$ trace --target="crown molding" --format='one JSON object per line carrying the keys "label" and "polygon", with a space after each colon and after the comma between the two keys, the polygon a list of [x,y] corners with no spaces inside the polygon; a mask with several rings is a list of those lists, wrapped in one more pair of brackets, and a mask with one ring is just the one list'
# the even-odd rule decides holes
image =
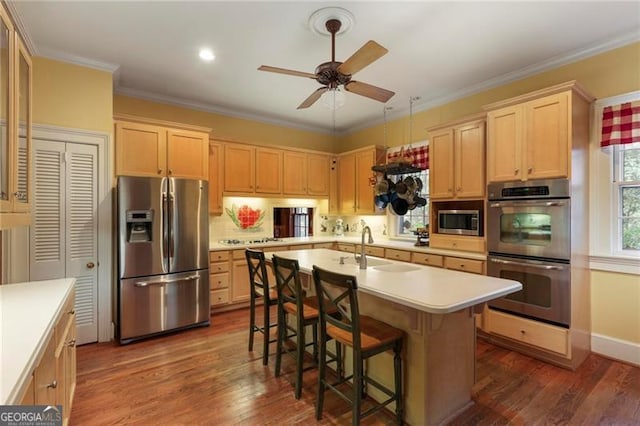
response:
{"label": "crown molding", "polygon": [[[257,114],[249,113],[243,111],[220,107],[220,106],[162,95],[137,89],[119,86],[113,91],[117,94],[186,108],[212,113],[235,118],[244,119],[260,122],[266,124],[274,125],[324,134],[334,134],[334,132],[323,127],[305,125],[285,120],[272,118]],[[346,133],[337,131],[335,134],[339,136]]]}
{"label": "crown molding", "polygon": [[[591,46],[556,56],[546,60],[502,75],[485,81],[450,93],[450,94],[413,105],[413,113],[424,111],[439,106],[497,87],[528,77],[602,53],[640,41],[640,32],[635,31],[617,38],[598,43]],[[383,124],[384,119],[377,119],[351,128],[346,134],[350,134],[376,125]],[[397,119],[408,115],[409,107],[395,109],[387,115],[387,121]]]}
{"label": "crown molding", "polygon": [[67,53],[60,50],[51,48],[46,46],[39,46],[39,55],[47,58],[77,65],[111,73],[113,74],[119,69],[120,65],[112,63],[100,61],[80,56]]}
{"label": "crown molding", "polygon": [[38,51],[25,26],[24,25],[16,7],[15,6],[15,1],[5,0],[4,3],[16,29],[20,35],[25,46],[27,50],[31,56],[38,56]]}

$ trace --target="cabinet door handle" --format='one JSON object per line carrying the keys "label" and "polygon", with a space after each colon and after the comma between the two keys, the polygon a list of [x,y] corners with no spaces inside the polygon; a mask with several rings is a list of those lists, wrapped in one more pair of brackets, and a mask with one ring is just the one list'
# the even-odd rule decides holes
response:
{"label": "cabinet door handle", "polygon": [[162,169],[158,169],[157,172],[157,174],[160,174],[158,175],[162,174]]}
{"label": "cabinet door handle", "polygon": [[76,339],[73,339],[69,341],[68,344],[69,347],[74,347],[76,344]]}
{"label": "cabinet door handle", "polygon": [[533,170],[533,167],[529,167],[528,170],[528,174],[531,174]]}
{"label": "cabinet door handle", "polygon": [[45,387],[53,389],[57,388],[57,380],[53,380],[52,383],[49,384]]}
{"label": "cabinet door handle", "polygon": [[168,172],[169,175],[173,174],[172,173],[172,169],[169,169]]}
{"label": "cabinet door handle", "polygon": [[519,171],[519,169],[515,169],[514,171],[514,175],[518,175]]}

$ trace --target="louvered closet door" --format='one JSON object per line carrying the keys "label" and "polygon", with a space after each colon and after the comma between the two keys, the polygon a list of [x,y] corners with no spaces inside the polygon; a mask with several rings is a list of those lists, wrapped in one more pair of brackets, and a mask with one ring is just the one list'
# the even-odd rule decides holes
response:
{"label": "louvered closet door", "polygon": [[78,344],[93,342],[97,340],[97,146],[91,145],[34,140],[34,218],[32,228],[33,236],[31,240],[31,280],[37,280],[76,277],[76,292],[75,307],[77,324]]}

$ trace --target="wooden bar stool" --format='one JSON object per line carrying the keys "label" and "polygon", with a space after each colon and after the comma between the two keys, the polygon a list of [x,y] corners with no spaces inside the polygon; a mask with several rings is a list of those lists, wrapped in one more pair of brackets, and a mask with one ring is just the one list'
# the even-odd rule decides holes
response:
{"label": "wooden bar stool", "polygon": [[[404,408],[402,384],[401,354],[404,332],[383,322],[367,316],[361,316],[359,312],[356,277],[336,273],[322,269],[313,265],[313,276],[319,303],[319,322],[320,334],[318,390],[316,408],[316,419],[321,420],[325,388],[331,389],[344,399],[352,404],[352,425],[359,425],[361,418],[373,413],[392,402],[396,402],[396,416],[399,424],[403,424]],[[347,377],[339,378],[337,382],[330,383],[326,379],[326,343],[328,336],[353,349],[353,374]],[[394,350],[394,391],[373,379],[362,374],[365,359],[389,350]],[[363,391],[368,383],[390,397],[362,413],[361,409]],[[336,387],[344,383],[352,379],[352,396],[347,396]],[[327,315],[328,309],[336,309],[339,315]]]}
{"label": "wooden bar stool", "polygon": [[[272,259],[278,297],[278,331],[275,373],[276,377],[280,376],[282,353],[292,355],[296,362],[295,393],[295,398],[299,399],[301,395],[302,384],[303,362],[305,350],[308,346],[313,345],[313,359],[316,363],[318,358],[317,339],[317,326],[319,317],[317,297],[308,297],[302,287],[299,271],[298,261],[279,257],[274,255]],[[312,325],[313,341],[305,344],[305,327]],[[296,337],[296,348],[292,350],[283,347],[285,340]],[[287,315],[292,315],[295,319],[295,327],[287,323]]]}
{"label": "wooden bar stool", "polygon": [[[249,343],[248,350],[253,351],[254,332],[261,332],[263,335],[263,365],[268,365],[269,348],[269,344],[277,341],[277,339],[270,339],[270,330],[278,324],[270,324],[270,307],[277,304],[277,292],[269,286],[265,258],[263,252],[258,250],[246,249],[245,253],[249,272],[250,294],[250,312]],[[263,297],[264,318],[262,328],[256,324],[255,315],[256,301]]]}

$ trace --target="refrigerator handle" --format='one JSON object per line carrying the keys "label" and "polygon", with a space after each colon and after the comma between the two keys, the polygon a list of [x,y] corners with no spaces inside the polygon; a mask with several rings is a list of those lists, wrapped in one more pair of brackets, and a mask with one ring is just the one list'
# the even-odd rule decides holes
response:
{"label": "refrigerator handle", "polygon": [[168,211],[168,196],[166,191],[162,191],[162,211],[161,215],[162,235],[161,254],[163,266],[165,273],[169,273],[168,242],[169,216]]}
{"label": "refrigerator handle", "polygon": [[170,271],[173,272],[174,264],[175,248],[174,233],[174,229],[177,225],[174,215],[175,211],[175,198],[173,188],[170,188],[168,194],[168,225],[169,223],[168,232],[168,260]]}

